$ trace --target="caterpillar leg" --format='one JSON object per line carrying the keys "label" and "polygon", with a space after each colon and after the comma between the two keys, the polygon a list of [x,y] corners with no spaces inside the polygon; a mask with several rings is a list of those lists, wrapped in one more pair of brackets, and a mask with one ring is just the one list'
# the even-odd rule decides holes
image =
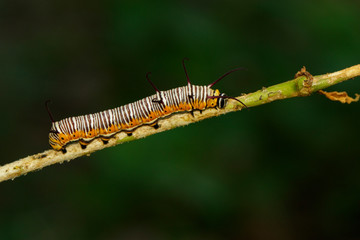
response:
{"label": "caterpillar leg", "polygon": [[161,126],[159,126],[157,121],[153,123],[148,126],[154,127],[154,129],[157,129]]}
{"label": "caterpillar leg", "polygon": [[106,144],[109,142],[110,138],[111,137],[101,137],[101,139],[105,145]]}
{"label": "caterpillar leg", "polygon": [[61,150],[64,155],[67,151],[66,148],[62,148]]}
{"label": "caterpillar leg", "polygon": [[86,149],[87,145],[91,142],[89,142],[83,140],[79,140],[80,145],[82,149]]}

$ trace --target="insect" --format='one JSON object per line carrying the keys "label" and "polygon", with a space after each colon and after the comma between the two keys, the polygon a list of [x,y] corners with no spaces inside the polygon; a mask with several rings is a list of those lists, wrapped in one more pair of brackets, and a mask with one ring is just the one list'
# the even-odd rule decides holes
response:
{"label": "insect", "polygon": [[49,135],[49,143],[53,149],[66,153],[66,145],[72,142],[78,141],[83,149],[95,138],[101,138],[104,144],[107,144],[111,137],[120,132],[124,132],[131,136],[133,131],[137,128],[146,125],[152,126],[156,129],[159,128],[158,120],[178,112],[188,112],[192,114],[195,110],[202,111],[209,108],[224,108],[228,98],[233,99],[239,102],[245,107],[247,106],[236,98],[228,96],[217,89],[215,90],[210,88],[226,76],[233,72],[242,69],[238,68],[229,71],[207,86],[203,86],[193,85],[190,81],[184,62],[185,57],[182,62],[188,84],[185,86],[164,91],[160,91],[149,78],[150,72],[146,73],[146,78],[157,93],[132,103],[112,109],[92,114],[66,118],[59,121],[55,121],[48,107],[49,100],[45,104],[50,118],[52,122],[52,126]]}

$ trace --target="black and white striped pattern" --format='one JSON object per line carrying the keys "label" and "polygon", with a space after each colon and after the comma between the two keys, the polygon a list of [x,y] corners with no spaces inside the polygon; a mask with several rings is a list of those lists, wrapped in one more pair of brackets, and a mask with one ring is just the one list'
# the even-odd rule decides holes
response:
{"label": "black and white striped pattern", "polygon": [[[208,86],[199,86],[188,84],[187,86],[175,88],[165,91],[160,91],[155,94],[132,103],[116,108],[96,113],[74,117],[67,118],[53,123],[49,136],[49,142],[52,147],[57,150],[62,150],[67,143],[73,141],[90,141],[96,137],[101,137],[108,138],[121,131],[131,132],[136,128],[145,124],[150,125],[155,123],[160,118],[165,117],[173,113],[177,112],[199,110],[204,110],[207,106],[208,96],[214,96],[215,91]],[[200,102],[202,107],[199,107]]]}

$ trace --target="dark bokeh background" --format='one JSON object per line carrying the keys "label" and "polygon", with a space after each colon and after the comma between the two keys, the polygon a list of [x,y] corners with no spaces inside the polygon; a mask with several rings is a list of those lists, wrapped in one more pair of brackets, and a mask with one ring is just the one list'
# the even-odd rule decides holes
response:
{"label": "dark bokeh background", "polygon": [[[348,105],[332,102],[315,93],[312,97],[285,100],[212,119],[98,152],[69,163],[55,165],[20,178],[0,184],[0,239],[316,239],[360,239],[360,215],[359,102]],[[145,72],[152,71],[152,78],[158,87],[164,90],[186,84],[181,64],[182,57],[191,58],[187,65],[191,80],[197,84],[208,84],[228,70],[236,66],[247,67],[247,71],[234,73],[216,86],[223,91],[234,96],[288,80],[305,64],[313,75],[336,71],[360,63],[360,5],[358,1],[333,0],[329,1],[156,1],[32,1],[0,1],[1,156],[0,164],[5,164],[22,157],[48,149],[48,133],[50,122],[43,104],[48,98],[53,100],[51,108],[56,119],[94,112],[122,105],[152,94],[153,90],[145,79]],[[347,91],[351,96],[360,91],[360,78],[333,87],[329,90]]]}

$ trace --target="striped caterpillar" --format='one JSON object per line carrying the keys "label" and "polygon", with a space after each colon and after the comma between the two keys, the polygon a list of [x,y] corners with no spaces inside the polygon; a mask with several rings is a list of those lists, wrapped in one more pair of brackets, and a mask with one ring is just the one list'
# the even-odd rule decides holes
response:
{"label": "striped caterpillar", "polygon": [[94,139],[100,137],[104,144],[107,144],[111,137],[120,132],[125,132],[130,136],[135,129],[144,125],[148,125],[154,127],[155,129],[159,128],[158,120],[175,113],[184,112],[190,112],[193,116],[193,111],[197,110],[202,111],[209,108],[224,108],[226,104],[226,100],[230,98],[239,102],[245,107],[247,106],[236,98],[228,96],[218,90],[211,89],[212,86],[229,74],[242,68],[237,68],[229,71],[207,86],[199,86],[191,84],[185,65],[184,59],[182,63],[188,83],[187,86],[180,87],[164,91],[159,91],[149,78],[150,71],[146,74],[146,78],[157,93],[132,103],[123,106],[93,114],[84,115],[75,117],[70,117],[59,121],[55,121],[48,107],[49,100],[46,103],[46,108],[52,122],[52,126],[49,135],[49,143],[53,149],[66,153],[66,145],[72,142],[78,141],[83,149]]}

